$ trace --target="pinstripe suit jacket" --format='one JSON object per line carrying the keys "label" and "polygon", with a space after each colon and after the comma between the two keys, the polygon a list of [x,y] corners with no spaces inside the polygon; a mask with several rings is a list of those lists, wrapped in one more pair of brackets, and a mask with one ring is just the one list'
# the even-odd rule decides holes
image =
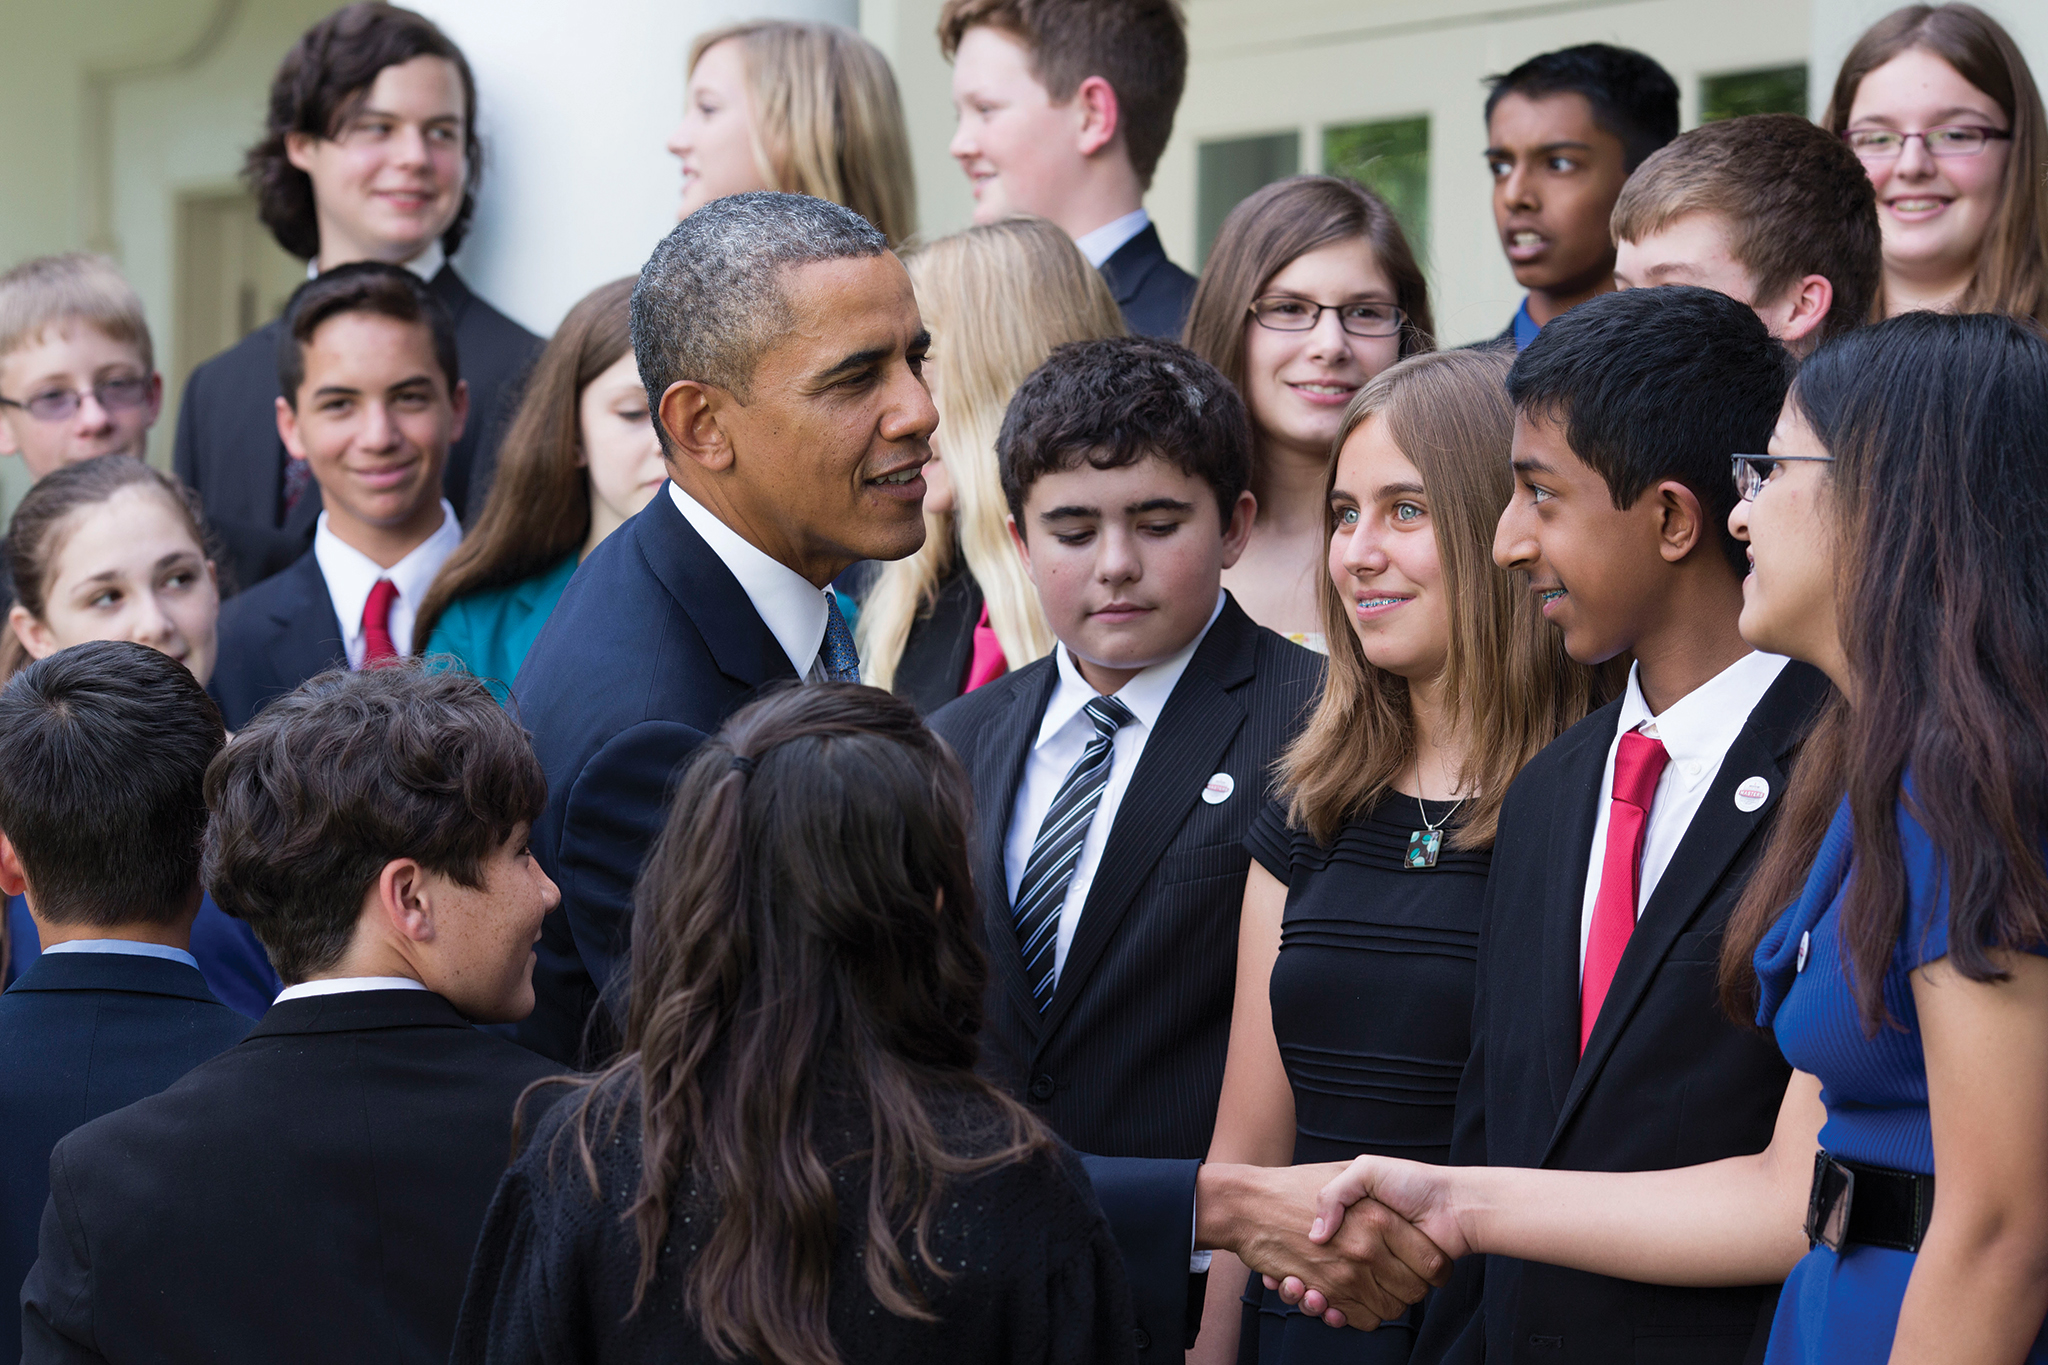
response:
{"label": "pinstripe suit jacket", "polygon": [[[1198,1158],[1205,1154],[1215,1117],[1228,1039],[1242,894],[1249,860],[1243,841],[1266,796],[1273,762],[1298,729],[1321,688],[1322,659],[1255,624],[1229,599],[1170,696],[1117,811],[1054,995],[1042,1015],[1031,998],[1014,929],[1003,864],[1005,839],[1028,753],[1056,684],[1056,662],[1046,657],[945,707],[930,722],[954,747],[972,777],[978,816],[975,863],[991,969],[983,1043],[983,1073],[1037,1110],[1072,1146],[1102,1156]],[[1206,780],[1218,772],[1231,774],[1236,790],[1216,805],[1199,799]]]}

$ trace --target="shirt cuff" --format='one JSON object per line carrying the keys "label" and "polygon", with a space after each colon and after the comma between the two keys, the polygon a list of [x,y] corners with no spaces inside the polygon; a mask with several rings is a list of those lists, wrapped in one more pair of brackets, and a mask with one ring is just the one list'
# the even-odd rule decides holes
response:
{"label": "shirt cuff", "polygon": [[1196,1250],[1193,1246],[1199,1224],[1197,1210],[1191,1201],[1190,1258],[1190,1274],[1201,1274],[1209,1271],[1214,1252],[1208,1250]]}

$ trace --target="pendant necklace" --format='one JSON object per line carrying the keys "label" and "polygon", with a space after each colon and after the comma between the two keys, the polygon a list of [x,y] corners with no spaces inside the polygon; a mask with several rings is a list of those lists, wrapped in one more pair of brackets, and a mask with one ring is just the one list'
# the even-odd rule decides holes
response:
{"label": "pendant necklace", "polygon": [[1403,862],[1404,870],[1418,870],[1434,868],[1437,864],[1444,836],[1443,827],[1467,798],[1460,796],[1443,818],[1434,823],[1430,822],[1420,794],[1416,798],[1424,828],[1411,832]]}

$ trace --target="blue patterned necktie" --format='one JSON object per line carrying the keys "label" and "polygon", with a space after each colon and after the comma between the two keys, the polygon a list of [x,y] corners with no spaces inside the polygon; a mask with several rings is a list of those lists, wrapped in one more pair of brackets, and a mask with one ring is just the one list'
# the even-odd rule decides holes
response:
{"label": "blue patterned necktie", "polygon": [[827,681],[858,683],[860,679],[858,655],[851,632],[838,605],[836,594],[828,590],[824,594],[828,614],[825,634],[820,648],[820,660]]}
{"label": "blue patterned necktie", "polygon": [[1082,847],[1110,775],[1115,732],[1135,718],[1123,703],[1111,696],[1097,696],[1083,708],[1096,731],[1061,785],[1038,830],[1019,885],[1014,910],[1014,923],[1023,959],[1026,979],[1041,1013],[1050,1001],[1056,984],[1055,951],[1060,914]]}

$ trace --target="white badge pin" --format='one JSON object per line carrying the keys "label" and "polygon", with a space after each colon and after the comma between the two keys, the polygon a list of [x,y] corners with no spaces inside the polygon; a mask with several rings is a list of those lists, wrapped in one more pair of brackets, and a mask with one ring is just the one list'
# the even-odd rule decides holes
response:
{"label": "white badge pin", "polygon": [[1235,782],[1229,773],[1219,772],[1209,777],[1202,790],[1202,799],[1209,804],[1219,804],[1228,799],[1234,792]]}
{"label": "white badge pin", "polygon": [[1746,813],[1756,811],[1764,805],[1770,794],[1770,786],[1767,780],[1759,776],[1753,776],[1744,780],[1737,788],[1734,794],[1734,803],[1738,810]]}
{"label": "white badge pin", "polygon": [[1810,931],[1802,932],[1797,952],[1795,973],[1802,973],[1808,961],[1811,939]]}

